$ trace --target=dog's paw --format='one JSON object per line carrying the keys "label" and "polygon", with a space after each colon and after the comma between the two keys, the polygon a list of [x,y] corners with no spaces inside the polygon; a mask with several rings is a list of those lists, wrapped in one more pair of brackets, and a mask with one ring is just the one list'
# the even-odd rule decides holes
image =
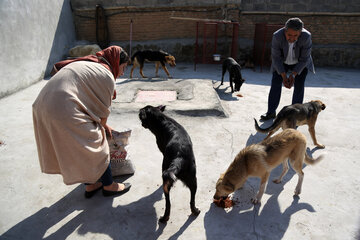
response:
{"label": "dog's paw", "polygon": [[192,208],[191,210],[193,215],[198,216],[199,215],[201,211],[197,208]]}
{"label": "dog's paw", "polygon": [[259,204],[261,203],[261,199],[258,199],[255,197],[251,199],[251,201],[254,205]]}
{"label": "dog's paw", "polygon": [[296,196],[300,195],[301,191],[301,189],[296,188],[294,192],[295,197]]}
{"label": "dog's paw", "polygon": [[273,182],[277,184],[281,183],[281,179],[274,179]]}
{"label": "dog's paw", "polygon": [[159,222],[164,223],[165,223],[169,220],[169,216],[162,216],[161,218],[160,216]]}

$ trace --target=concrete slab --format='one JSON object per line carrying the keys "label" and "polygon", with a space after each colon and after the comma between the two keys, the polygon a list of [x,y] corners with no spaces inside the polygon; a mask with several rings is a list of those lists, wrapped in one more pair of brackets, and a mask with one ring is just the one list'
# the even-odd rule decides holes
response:
{"label": "concrete slab", "polygon": [[[211,81],[199,81],[196,79],[161,79],[157,78],[155,79],[130,79],[119,82],[116,87],[118,97],[114,101],[112,108],[112,113],[123,113],[124,111],[131,112],[137,112],[142,107],[149,104],[154,106],[162,104],[166,104],[168,112],[177,112],[175,113],[196,116],[203,116],[207,115],[220,116],[225,116],[227,115],[221,104],[219,97],[215,90]],[[142,91],[176,91],[177,95],[177,101],[166,101],[159,99],[150,99],[147,101],[136,101],[137,94]]]}
{"label": "concrete slab", "polygon": [[172,90],[166,91],[161,90],[157,91],[149,90],[143,91],[145,90],[140,90],[142,91],[138,91],[137,96],[136,94],[135,102],[150,102],[163,101],[167,102],[176,101],[177,99],[177,92]]}
{"label": "concrete slab", "polygon": [[[259,179],[250,178],[243,188],[233,194],[238,203],[231,209],[220,209],[212,203],[216,180],[232,161],[235,155],[245,146],[260,141],[266,136],[255,132],[253,120],[266,111],[268,91],[271,75],[267,72],[255,72],[245,69],[243,73],[246,82],[241,89],[242,99],[231,93],[227,80],[220,87],[221,65],[198,65],[196,73],[191,64],[180,64],[175,68],[168,69],[175,78],[167,81],[152,79],[118,79],[118,100],[114,102],[109,124],[116,130],[133,129],[128,151],[136,168],[135,174],[117,180],[130,182],[134,185],[129,192],[120,197],[104,198],[100,193],[89,199],[85,199],[83,185],[64,186],[61,176],[41,174],[39,165],[32,125],[31,105],[46,81],[42,81],[22,91],[0,100],[0,154],[0,195],[0,239],[220,239],[359,239],[360,219],[360,183],[359,172],[360,140],[359,109],[360,93],[360,70],[346,69],[317,69],[317,75],[309,74],[306,84],[305,101],[319,99],[327,104],[326,110],[320,113],[316,127],[318,141],[327,147],[322,151],[314,147],[306,127],[297,128],[308,138],[309,151],[314,157],[325,154],[324,160],[316,166],[304,166],[305,179],[300,199],[292,196],[298,178],[292,170],[284,177],[284,182],[279,185],[269,182],[261,205],[253,206],[249,201],[259,187]],[[176,102],[168,104],[168,114],[184,126],[192,138],[197,165],[198,188],[196,202],[201,211],[198,217],[191,216],[189,205],[189,191],[179,181],[171,191],[172,209],[170,220],[166,225],[158,223],[159,217],[163,214],[165,203],[161,187],[161,170],[162,156],[156,145],[155,138],[150,132],[142,127],[138,118],[138,109],[148,103],[125,103],[133,84],[139,84],[140,88],[152,89],[157,83],[162,90],[167,84],[187,81],[192,78],[188,85],[194,85],[193,97],[204,96],[195,104],[206,105],[206,95],[215,93],[227,117],[223,117],[199,111],[196,115],[182,114],[174,110],[189,107],[185,99],[179,106]],[[288,105],[291,101],[292,91],[284,88],[280,106]],[[150,65],[145,67],[145,76],[156,75]],[[271,175],[271,179],[280,173],[281,168],[275,168]],[[204,88],[202,84],[211,85],[212,89]],[[161,71],[161,78],[166,76]]]}

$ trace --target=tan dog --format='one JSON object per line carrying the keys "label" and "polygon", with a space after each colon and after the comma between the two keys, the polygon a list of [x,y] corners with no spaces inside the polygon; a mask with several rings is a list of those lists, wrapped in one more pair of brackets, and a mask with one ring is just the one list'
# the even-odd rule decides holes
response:
{"label": "tan dog", "polygon": [[221,198],[226,198],[229,194],[242,187],[248,177],[261,177],[260,189],[256,196],[251,200],[255,204],[260,202],[262,197],[271,171],[280,164],[283,163],[283,170],[281,174],[277,179],[273,180],[274,183],[280,183],[288,170],[288,157],[291,165],[298,175],[298,182],[295,191],[295,195],[300,195],[304,174],[302,170],[303,162],[307,164],[313,165],[321,160],[321,156],[316,159],[309,157],[306,153],[306,137],[298,131],[293,129],[287,129],[273,137],[256,144],[251,145],[240,151],[225,173],[221,175],[216,184],[216,192],[214,196],[215,201]]}
{"label": "tan dog", "polygon": [[325,146],[318,143],[316,138],[315,131],[315,126],[318,114],[327,107],[325,104],[319,100],[315,100],[307,103],[301,104],[295,104],[283,107],[281,111],[277,115],[272,125],[264,129],[260,128],[255,118],[255,127],[258,132],[264,133],[268,133],[268,136],[264,139],[267,139],[281,127],[282,129],[291,128],[297,128],[295,127],[307,124],[308,125],[308,129],[312,138],[314,144],[319,148],[325,148]]}
{"label": "tan dog", "polygon": [[175,61],[175,57],[161,50],[159,51],[147,50],[143,50],[145,51],[138,51],[132,56],[131,60],[133,64],[133,66],[130,73],[130,78],[132,78],[134,69],[139,66],[140,68],[140,74],[143,78],[147,78],[146,77],[143,73],[143,69],[145,61],[151,62],[155,62],[156,70],[156,76],[158,76],[158,71],[160,64],[169,78],[171,78],[171,76],[165,65],[166,63],[170,65],[171,67],[175,67],[176,65]]}
{"label": "tan dog", "polygon": [[81,57],[89,55],[94,55],[98,52],[102,50],[101,49],[97,44],[94,44],[90,45],[79,45],[74,47],[69,50],[69,57]]}

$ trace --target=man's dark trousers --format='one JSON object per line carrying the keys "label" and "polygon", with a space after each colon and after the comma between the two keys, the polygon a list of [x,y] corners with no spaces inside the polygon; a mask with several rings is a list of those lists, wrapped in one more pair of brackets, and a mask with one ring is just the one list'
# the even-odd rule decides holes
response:
{"label": "man's dark trousers", "polygon": [[[270,114],[275,113],[280,101],[282,87],[283,81],[282,77],[275,71],[274,70],[271,83],[271,87],[268,99],[268,109],[267,114]],[[294,85],[294,89],[292,101],[292,104],[299,103],[303,103],[304,91],[304,85],[308,70],[307,68],[304,68],[302,72],[295,77]],[[284,64],[285,70],[285,72],[291,71],[295,65],[288,65]]]}

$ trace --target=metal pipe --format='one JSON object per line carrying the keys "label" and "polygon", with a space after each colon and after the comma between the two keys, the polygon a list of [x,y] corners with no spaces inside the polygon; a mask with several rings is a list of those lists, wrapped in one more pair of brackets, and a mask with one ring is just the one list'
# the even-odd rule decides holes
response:
{"label": "metal pipe", "polygon": [[302,16],[340,16],[349,17],[356,16],[360,16],[360,13],[356,12],[342,13],[344,12],[284,12],[266,11],[242,11],[238,14],[243,15],[283,15]]}
{"label": "metal pipe", "polygon": [[130,56],[129,55],[130,59],[132,55],[132,33],[133,35],[132,29],[133,25],[133,21],[131,18],[130,25],[130,41],[129,45],[130,43],[130,48],[129,52]]}
{"label": "metal pipe", "polygon": [[195,51],[194,66],[194,71],[196,71],[196,66],[198,59],[198,36],[199,26],[199,22],[196,22],[196,36]]}

